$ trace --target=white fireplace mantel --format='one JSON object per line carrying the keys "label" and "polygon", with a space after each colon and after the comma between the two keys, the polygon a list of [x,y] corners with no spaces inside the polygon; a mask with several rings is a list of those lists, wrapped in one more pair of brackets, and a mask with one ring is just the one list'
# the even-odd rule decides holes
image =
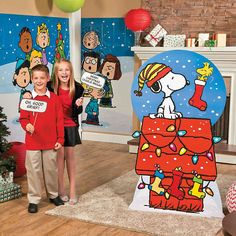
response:
{"label": "white fireplace mantel", "polygon": [[160,53],[165,52],[171,50],[186,50],[193,51],[200,54],[204,56],[214,63],[217,67],[223,76],[228,76],[231,78],[230,97],[230,103],[229,126],[229,132],[228,143],[236,146],[236,47],[210,47],[212,48],[204,47],[183,47],[179,48],[161,47],[144,47],[136,46],[131,48],[131,49],[140,60],[142,64],[147,60],[152,57]]}

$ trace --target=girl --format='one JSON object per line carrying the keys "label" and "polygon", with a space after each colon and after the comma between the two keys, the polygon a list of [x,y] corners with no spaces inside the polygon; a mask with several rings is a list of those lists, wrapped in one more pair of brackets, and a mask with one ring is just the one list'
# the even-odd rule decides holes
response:
{"label": "girl", "polygon": [[[59,150],[57,159],[58,165],[58,189],[59,195],[64,202],[69,201],[69,204],[73,205],[77,203],[77,200],[75,188],[75,177],[76,169],[75,171],[76,161],[74,155],[74,146],[81,143],[80,137],[78,131],[78,115],[82,113],[82,107],[83,99],[82,97],[84,88],[74,80],[73,74],[73,70],[71,62],[64,59],[62,59],[55,63],[54,68],[55,68],[53,77],[52,82],[49,82],[48,87],[50,91],[50,89],[59,96],[63,106],[64,118],[64,123],[65,139],[64,146]],[[65,164],[66,162],[67,172],[68,176],[70,185],[70,192],[69,197],[66,195],[64,181],[64,174]]]}

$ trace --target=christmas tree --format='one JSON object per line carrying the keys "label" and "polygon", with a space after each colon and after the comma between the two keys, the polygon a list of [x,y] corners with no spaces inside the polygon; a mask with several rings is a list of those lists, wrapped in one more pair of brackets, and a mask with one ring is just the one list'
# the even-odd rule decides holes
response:
{"label": "christmas tree", "polygon": [[63,58],[65,59],[66,57],[65,58],[64,46],[64,42],[63,37],[61,31],[61,25],[62,24],[58,23],[57,26],[58,33],[56,41],[55,56],[54,54],[53,66],[51,75],[52,75],[51,77],[55,76],[54,75],[54,68],[55,62],[61,61],[59,60]]}
{"label": "christmas tree", "polygon": [[10,133],[9,128],[3,123],[7,121],[7,116],[3,113],[3,109],[0,105],[0,174],[7,173],[5,172],[15,171],[16,167],[16,163],[14,157],[7,154],[7,151],[11,148],[11,144],[7,141],[6,137],[10,135]]}

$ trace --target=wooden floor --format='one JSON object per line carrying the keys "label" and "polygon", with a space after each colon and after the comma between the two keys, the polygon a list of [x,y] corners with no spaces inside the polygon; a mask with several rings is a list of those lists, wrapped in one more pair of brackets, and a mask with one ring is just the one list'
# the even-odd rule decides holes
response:
{"label": "wooden floor", "polygon": [[[139,233],[118,228],[114,228],[102,225],[87,223],[77,220],[72,220],[51,216],[47,216],[44,212],[55,207],[49,203],[45,196],[39,207],[39,212],[36,214],[29,214],[27,211],[28,202],[26,196],[27,190],[26,177],[15,178],[15,182],[22,185],[23,191],[23,198],[0,204],[0,235],[31,235],[35,236],[40,235],[69,235],[67,236],[76,235],[76,236],[83,235],[95,236],[98,235],[139,236],[147,234]],[[83,144],[76,148],[77,166],[77,183],[78,195],[84,194],[98,186],[124,174],[134,168],[135,164],[136,154],[129,154],[128,149],[128,145],[98,142],[88,141],[83,141]],[[218,164],[218,173],[236,173],[236,165]]]}

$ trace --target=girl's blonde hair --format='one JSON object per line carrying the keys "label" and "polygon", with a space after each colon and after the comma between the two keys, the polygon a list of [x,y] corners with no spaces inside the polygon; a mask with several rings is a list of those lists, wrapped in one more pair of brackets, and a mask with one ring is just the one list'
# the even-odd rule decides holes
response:
{"label": "girl's blonde hair", "polygon": [[60,81],[58,77],[59,64],[63,62],[68,63],[69,67],[71,73],[69,81],[69,94],[71,98],[73,98],[75,94],[75,90],[74,75],[72,63],[70,61],[63,58],[56,62],[55,61],[54,67],[54,71],[52,79],[52,83],[54,91],[54,93],[58,95],[59,91]]}

